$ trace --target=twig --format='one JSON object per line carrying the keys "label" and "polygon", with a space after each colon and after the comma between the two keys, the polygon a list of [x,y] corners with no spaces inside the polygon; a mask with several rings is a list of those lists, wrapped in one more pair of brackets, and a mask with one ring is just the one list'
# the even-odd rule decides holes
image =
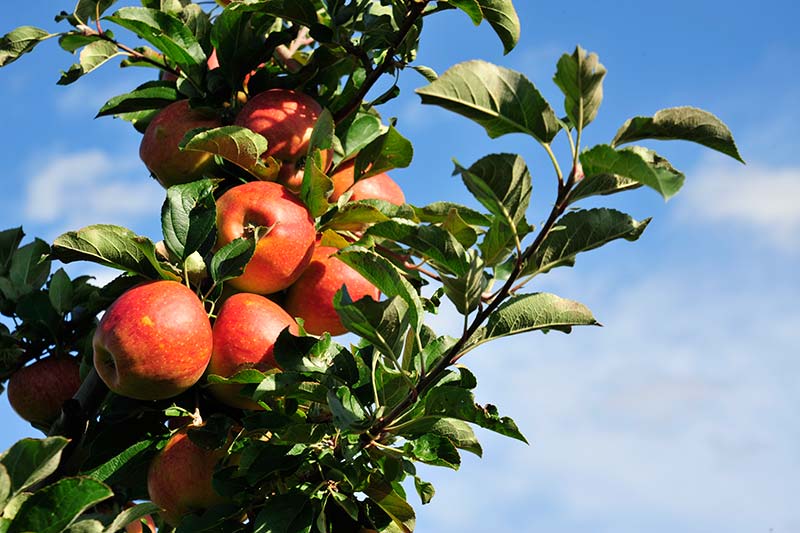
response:
{"label": "twig", "polygon": [[306,27],[301,27],[295,39],[288,45],[280,45],[275,48],[274,56],[291,72],[296,74],[303,66],[292,57],[303,47],[313,43],[314,39],[309,37],[309,29]]}

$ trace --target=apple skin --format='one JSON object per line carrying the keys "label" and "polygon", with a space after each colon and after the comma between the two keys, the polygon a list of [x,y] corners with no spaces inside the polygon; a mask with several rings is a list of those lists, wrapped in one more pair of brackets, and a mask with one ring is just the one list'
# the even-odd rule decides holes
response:
{"label": "apple skin", "polygon": [[[240,293],[230,296],[222,305],[213,327],[214,348],[208,368],[208,373],[229,377],[246,368],[254,368],[263,372],[279,368],[274,356],[274,345],[280,333],[288,327],[291,333],[299,335],[299,328],[293,318],[276,303],[263,296],[249,293]],[[239,392],[241,387],[237,385],[218,385],[209,387],[213,395],[227,405],[244,409],[261,409],[258,403],[241,396]]]}
{"label": "apple skin", "polygon": [[51,356],[33,363],[16,371],[8,380],[7,391],[9,401],[13,409],[21,417],[29,422],[42,427],[51,425],[60,414],[63,403],[74,396],[81,384],[78,361],[70,357],[55,357]]}
{"label": "apple skin", "polygon": [[127,533],[156,533],[157,529],[155,523],[153,519],[150,515],[144,516],[144,526],[141,520],[134,521],[126,526],[125,531]]}
{"label": "apple skin", "polygon": [[331,179],[333,183],[333,190],[329,198],[329,202],[336,202],[349,188],[353,186],[354,182],[355,161],[354,159],[346,162],[337,167],[331,176]]}
{"label": "apple skin", "polygon": [[243,107],[235,119],[235,125],[242,126],[262,135],[268,140],[268,148],[263,157],[273,157],[279,160],[294,162],[307,155],[310,137],[314,126],[322,110],[321,106],[309,96],[292,90],[282,89],[271,89],[253,96]]}
{"label": "apple skin", "polygon": [[163,108],[149,124],[141,141],[139,153],[141,159],[151,173],[161,185],[167,188],[173,185],[191,182],[200,178],[214,168],[214,157],[210,153],[198,151],[181,151],[179,145],[188,131],[199,127],[213,128],[222,126],[221,120],[213,114],[190,108],[188,100],[179,100]]}
{"label": "apple skin", "polygon": [[203,510],[228,501],[213,490],[212,481],[216,464],[224,454],[224,450],[206,450],[193,443],[190,439],[186,430],[180,430],[171,437],[165,446],[150,464],[147,475],[147,486],[150,500],[163,509],[162,516],[170,525],[177,525],[183,515],[191,512]]}
{"label": "apple skin", "polygon": [[[305,165],[308,159],[305,157],[306,161],[302,165],[297,162],[287,161],[282,163],[278,174],[277,181],[291,191],[292,193],[299,194],[301,190],[305,172]],[[322,165],[321,170],[326,173],[332,162],[333,152],[332,148],[320,152]]]}
{"label": "apple skin", "polygon": [[405,197],[403,192],[399,185],[390,177],[386,173],[382,173],[358,181],[348,189],[352,194],[349,201],[355,201],[369,199],[376,199],[383,200],[396,205],[401,205],[405,204]]}
{"label": "apple skin", "polygon": [[300,276],[310,260],[316,235],[314,222],[305,206],[290,192],[278,183],[257,181],[239,185],[228,190],[217,200],[217,225],[219,233],[217,244],[219,248],[244,235],[250,227],[261,226],[272,229],[258,241],[253,257],[242,275],[228,282],[236,289],[259,294],[270,294],[284,289],[290,285]]}
{"label": "apple skin", "polygon": [[100,321],[93,339],[94,365],[100,377],[112,391],[123,396],[141,400],[160,400],[178,395],[193,385],[201,378],[210,359],[213,344],[211,326],[203,304],[189,288],[175,281],[151,281],[136,286],[123,293],[107,310]]}
{"label": "apple skin", "polygon": [[314,335],[322,335],[325,331],[335,336],[343,334],[348,331],[343,325],[333,305],[333,298],[343,284],[354,301],[367,296],[377,301],[380,296],[379,290],[359,273],[333,255],[338,251],[336,247],[320,246],[315,249],[311,262],[302,275],[287,291],[284,307],[289,316],[303,318],[305,331]]}

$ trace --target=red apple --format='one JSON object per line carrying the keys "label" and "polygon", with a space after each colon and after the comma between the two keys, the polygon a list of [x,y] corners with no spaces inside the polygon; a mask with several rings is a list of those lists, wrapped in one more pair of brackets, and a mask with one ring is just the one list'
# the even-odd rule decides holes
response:
{"label": "red apple", "polygon": [[[308,158],[301,163],[289,161],[282,163],[278,174],[277,181],[295,194],[300,194],[305,173],[305,165],[307,164]],[[321,161],[322,165],[321,170],[325,173],[329,168],[332,161],[333,150],[321,151]]]}
{"label": "red apple", "polygon": [[359,180],[348,190],[353,193],[349,200],[354,201],[369,199],[376,199],[383,200],[396,205],[403,205],[405,202],[405,197],[403,191],[397,183],[385,173],[381,173],[371,177]]}
{"label": "red apple", "polygon": [[[229,377],[246,368],[255,368],[263,372],[278,368],[273,352],[275,342],[282,331],[288,327],[293,334],[300,333],[294,319],[276,303],[262,296],[248,293],[238,293],[229,297],[222,306],[213,327],[213,352],[208,368],[208,373]],[[230,406],[248,409],[260,409],[257,403],[239,395],[241,387],[234,385],[213,385],[210,390],[221,401]]]}
{"label": "red apple", "polygon": [[335,256],[337,248],[326,246],[320,246],[315,249],[311,262],[302,275],[288,290],[284,307],[289,315],[303,319],[305,331],[318,336],[326,332],[332,335],[339,335],[347,332],[333,306],[334,295],[344,285],[353,301],[368,296],[375,300],[379,299],[380,294],[377,288],[360,274]]}
{"label": "red apple", "polygon": [[74,396],[81,384],[78,361],[70,357],[55,357],[51,356],[40,360],[15,372],[8,381],[8,399],[13,409],[24,419],[39,426],[47,426],[53,423],[60,414],[63,403]]}
{"label": "red apple", "polygon": [[214,128],[222,125],[218,117],[212,113],[190,108],[188,100],[180,100],[169,105],[160,111],[147,127],[140,145],[140,157],[154,177],[165,187],[193,181],[202,177],[214,167],[214,159],[212,154],[200,151],[180,150],[179,145],[187,132],[195,128]]}
{"label": "red apple", "polygon": [[331,180],[333,181],[333,190],[329,198],[329,201],[336,202],[342,194],[354,184],[354,180],[355,160],[353,159],[342,164],[335,170],[331,176]]}
{"label": "red apple", "polygon": [[150,465],[147,476],[147,486],[150,500],[163,509],[162,515],[169,524],[176,525],[184,514],[204,510],[227,500],[213,490],[212,482],[215,466],[224,454],[224,450],[206,450],[193,443],[189,438],[185,429],[172,436],[164,448],[155,458]]}
{"label": "red apple", "polygon": [[118,394],[140,400],[155,400],[173,397],[188,389],[202,377],[211,355],[212,345],[211,325],[203,305],[193,291],[176,281],[151,281],[136,286],[122,294],[106,311],[97,328],[93,339],[94,365],[99,375],[112,391]]}
{"label": "red apple", "polygon": [[272,293],[285,289],[299,277],[310,260],[316,235],[314,222],[305,206],[282,185],[272,182],[250,182],[232,188],[223,194],[217,202],[218,248],[223,246],[260,226],[267,228],[267,233],[258,241],[255,252],[243,275],[229,282],[232,286],[242,291],[264,294]]}

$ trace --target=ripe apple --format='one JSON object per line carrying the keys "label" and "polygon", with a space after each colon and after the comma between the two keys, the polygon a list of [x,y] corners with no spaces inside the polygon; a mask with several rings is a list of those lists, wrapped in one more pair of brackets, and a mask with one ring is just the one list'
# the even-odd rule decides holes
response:
{"label": "ripe apple", "polygon": [[175,281],[153,281],[140,284],[125,292],[106,310],[93,337],[94,365],[99,375],[112,391],[118,394],[140,400],[157,400],[173,397],[188,389],[202,377],[211,355],[212,345],[211,326],[203,304],[189,288]]}
{"label": "ripe apple", "polygon": [[333,301],[335,293],[344,285],[353,301],[368,296],[375,300],[379,299],[380,294],[377,288],[360,274],[335,256],[337,248],[328,246],[318,246],[315,250],[311,262],[301,276],[287,291],[284,307],[290,316],[303,318],[306,332],[316,335],[320,335],[327,331],[332,335],[340,335],[347,332],[334,308]]}
{"label": "ripe apple", "polygon": [[353,193],[349,200],[354,201],[369,199],[376,199],[383,200],[396,205],[403,205],[405,202],[405,197],[403,191],[397,183],[385,173],[381,173],[358,181],[348,189]]}
{"label": "ripe apple", "polygon": [[180,430],[172,436],[166,445],[150,464],[147,475],[147,486],[150,500],[163,509],[162,515],[169,524],[176,525],[184,514],[196,511],[201,511],[218,504],[225,503],[226,499],[213,491],[212,482],[215,466],[224,454],[224,450],[206,450],[193,443],[190,439],[186,430]]}
{"label": "ripe apple", "polygon": [[16,371],[10,378],[7,385],[9,402],[14,410],[24,419],[40,427],[47,426],[53,423],[60,414],[63,403],[74,396],[81,384],[78,361],[71,357],[56,357],[52,356],[37,361]]}
{"label": "ripe apple", "polygon": [[[254,368],[263,372],[278,368],[273,352],[275,342],[282,331],[288,327],[293,334],[299,334],[297,325],[293,318],[276,303],[260,295],[248,293],[240,293],[230,296],[222,305],[213,327],[213,352],[208,368],[208,373],[229,377],[246,368]],[[212,385],[210,390],[220,401],[230,406],[247,409],[260,409],[257,403],[239,395],[241,387],[236,385]]]}
{"label": "ripe apple", "polygon": [[316,235],[314,223],[307,209],[294,195],[281,185],[273,182],[249,182],[232,188],[224,193],[217,202],[218,248],[223,246],[260,226],[266,228],[267,233],[258,241],[255,252],[243,275],[230,281],[233,287],[243,291],[261,294],[269,294],[285,289],[299,277],[310,260]]}
{"label": "ripe apple", "polygon": [[354,183],[355,159],[346,162],[337,167],[331,176],[331,179],[333,183],[333,190],[329,198],[329,202],[336,202],[342,194],[350,188]]}
{"label": "ripe apple", "polygon": [[187,132],[195,128],[214,128],[223,125],[215,114],[200,110],[190,108],[188,100],[180,100],[170,104],[160,111],[148,126],[141,141],[139,154],[141,159],[154,177],[166,188],[173,185],[190,182],[200,178],[214,167],[214,159],[212,154],[199,151],[180,150],[179,145]]}

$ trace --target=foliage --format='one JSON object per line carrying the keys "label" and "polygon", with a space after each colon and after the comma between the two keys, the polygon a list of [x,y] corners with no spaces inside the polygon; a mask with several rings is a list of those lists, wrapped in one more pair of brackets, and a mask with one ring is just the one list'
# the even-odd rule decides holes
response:
{"label": "foliage", "polygon": [[[618,239],[637,241],[649,223],[608,208],[581,209],[576,204],[591,196],[617,194],[646,185],[668,199],[680,189],[686,177],[650,148],[623,145],[644,140],[680,139],[694,142],[742,160],[729,131],[719,119],[704,111],[683,106],[628,120],[608,144],[582,147],[582,130],[598,118],[606,72],[597,55],[579,47],[559,60],[554,81],[564,94],[563,117],[524,74],[476,59],[455,65],[440,75],[421,65],[414,65],[431,83],[417,91],[423,104],[442,106],[482,125],[490,138],[516,132],[533,137],[550,156],[558,189],[546,222],[536,229],[526,219],[533,189],[531,173],[520,154],[490,154],[455,171],[482,209],[443,202],[422,206],[396,206],[377,200],[331,201],[332,182],[320,156],[331,147],[335,166],[354,159],[357,180],[412,164],[413,144],[377,112],[379,105],[398,95],[397,84],[369,100],[375,81],[397,75],[415,61],[425,18],[457,8],[475,23],[488,22],[507,53],[521,36],[512,0],[406,0],[347,2],[336,0],[241,0],[207,11],[187,0],[147,0],[112,11],[114,0],[79,0],[75,8],[56,17],[67,29],[56,33],[26,25],[0,37],[0,67],[13,62],[51,37],[78,59],[57,81],[67,85],[120,57],[125,67],[153,68],[169,75],[111,99],[97,113],[127,120],[140,132],[160,109],[181,98],[217,110],[225,126],[188,132],[181,148],[214,154],[219,173],[168,189],[162,209],[163,250],[150,239],[118,226],[94,225],[60,235],[51,246],[38,239],[24,244],[21,227],[0,232],[0,313],[15,320],[16,328],[0,327],[0,382],[35,357],[70,354],[85,362],[85,385],[42,440],[23,439],[0,457],[0,531],[115,531],[155,510],[149,503],[122,510],[126,501],[148,499],[143,471],[171,434],[167,421],[199,411],[206,424],[190,431],[192,441],[237,457],[215,473],[215,488],[232,502],[184,518],[176,531],[352,532],[362,528],[385,532],[413,532],[416,518],[406,490],[413,485],[422,504],[434,498],[434,488],[417,474],[417,463],[458,469],[462,451],[482,454],[473,426],[525,441],[520,429],[494,406],[475,403],[476,376],[458,362],[467,352],[493,339],[537,330],[569,333],[573,327],[599,324],[586,306],[548,293],[522,292],[528,281],[557,267],[573,265],[578,255]],[[145,279],[182,280],[203,299],[212,319],[226,282],[242,273],[255,248],[259,232],[216,248],[215,200],[237,182],[275,179],[275,161],[264,158],[266,139],[231,123],[246,96],[276,87],[297,89],[314,97],[326,110],[315,129],[300,193],[325,241],[343,247],[338,257],[378,287],[384,299],[354,301],[344,289],[334,301],[344,325],[361,339],[348,347],[329,338],[282,333],[274,351],[281,373],[246,370],[228,378],[215,376],[175,399],[145,403],[107,394],[91,371],[91,340],[98,316],[122,292]],[[88,261],[121,271],[118,279],[97,288],[88,277],[69,278],[62,268],[51,273],[52,262]],[[437,311],[444,297],[465,317],[460,338],[438,335],[425,322],[426,314]],[[207,393],[206,384],[235,383],[265,410],[245,411],[223,407]],[[569,144],[571,158],[563,169],[551,146],[556,140]],[[102,25],[109,24],[145,42],[127,46]],[[221,66],[209,69],[207,60],[214,49]],[[306,31],[314,44],[301,40]]]}

